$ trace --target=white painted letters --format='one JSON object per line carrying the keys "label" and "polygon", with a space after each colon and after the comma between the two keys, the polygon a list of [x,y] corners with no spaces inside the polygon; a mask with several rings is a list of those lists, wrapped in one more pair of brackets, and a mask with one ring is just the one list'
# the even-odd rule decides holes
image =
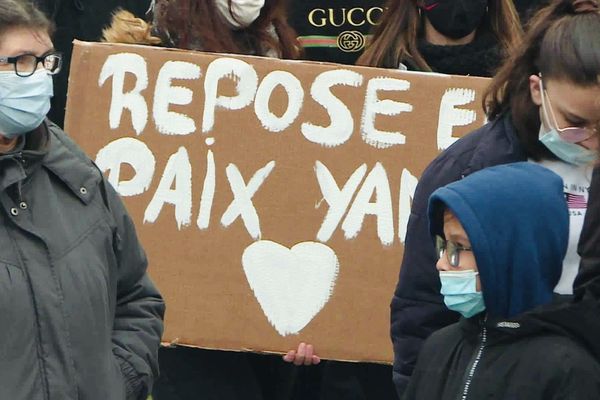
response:
{"label": "white painted letters", "polygon": [[317,234],[317,240],[323,242],[327,242],[331,237],[345,213],[359,185],[362,181],[367,171],[367,165],[363,164],[355,170],[342,189],[340,190],[334,178],[326,166],[319,161],[316,161],[315,170],[319,185],[325,200],[329,204],[329,209]]}
{"label": "white painted letters", "polygon": [[[172,204],[175,206],[175,216],[178,228],[189,225],[191,220],[192,195],[191,178],[191,166],[187,152],[184,147],[180,147],[176,153],[169,158],[157,190],[147,208],[144,215],[144,223],[154,223],[158,217],[165,203]],[[171,189],[174,183],[176,189]]]}
{"label": "white painted letters", "polygon": [[207,154],[207,168],[202,193],[201,198],[199,215],[197,221],[197,226],[201,229],[208,229],[210,222],[210,217],[214,198],[216,183],[215,170],[216,170],[213,152],[210,149]]}
{"label": "white painted letters", "polygon": [[306,122],[302,124],[301,128],[302,134],[310,141],[328,147],[333,147],[338,146],[346,142],[352,135],[354,128],[354,121],[351,113],[347,106],[339,99],[332,94],[330,90],[332,86],[341,85],[354,87],[358,87],[362,85],[363,79],[362,75],[349,70],[334,70],[320,73],[311,85],[311,95],[315,101],[326,109],[329,115],[331,122],[329,126],[325,127]]}
{"label": "white painted letters", "polygon": [[475,100],[475,91],[471,89],[452,88],[447,89],[441,100],[439,114],[437,136],[437,145],[439,150],[444,150],[454,143],[458,138],[452,136],[454,126],[465,126],[473,123],[476,119],[477,115],[475,111],[465,109],[455,108],[455,106],[468,104]]}
{"label": "white painted letters", "polygon": [[[149,67],[150,61],[132,52],[108,55],[98,77],[98,84],[104,93],[110,89],[106,82],[112,79],[112,96],[108,112],[109,134],[122,137],[109,143],[97,153],[96,163],[103,172],[108,172],[108,180],[121,196],[136,196],[155,189],[144,213],[144,223],[155,223],[166,203],[173,206],[178,229],[189,225],[192,218],[192,201],[198,197],[196,225],[199,230],[208,230],[212,219],[228,229],[239,218],[252,238],[258,240],[262,236],[259,214],[253,198],[275,167],[275,161],[271,161],[254,173],[247,184],[243,177],[247,171],[240,171],[236,160],[227,158],[248,151],[262,151],[260,140],[251,144],[241,136],[251,129],[253,136],[284,132],[288,135],[300,135],[308,149],[315,150],[314,169],[322,200],[328,207],[313,239],[325,243],[340,229],[348,241],[359,236],[367,215],[376,217],[365,226],[376,226],[378,239],[387,247],[397,239],[404,244],[411,206],[418,180],[408,169],[402,169],[404,160],[398,160],[398,172],[402,171],[399,189],[397,177],[391,186],[384,165],[373,157],[379,150],[406,144],[409,127],[389,128],[390,118],[399,115],[401,121],[411,121],[401,113],[413,113],[413,105],[397,100],[412,88],[410,78],[401,79],[379,75],[367,80],[365,70],[334,69],[320,70],[310,84],[310,99],[305,94],[308,88],[304,77],[292,71],[259,69],[261,81],[251,62],[229,57],[199,60],[199,64],[173,60]],[[444,150],[456,140],[454,128],[472,124],[477,118],[476,111],[463,107],[475,101],[476,90],[465,88],[450,88],[445,91],[439,104],[437,147]],[[215,130],[217,114],[226,128],[241,127],[238,132],[213,132],[193,142],[190,136],[168,160],[162,174],[156,172],[156,159],[147,145],[134,137],[145,132],[145,139],[156,145],[158,136],[168,144],[167,156],[176,138],[166,138],[160,135],[178,136],[191,134],[201,129],[204,134]],[[353,165],[343,179],[337,179],[321,160],[335,159],[339,155]],[[243,152],[224,150],[221,156],[215,155],[215,137],[220,149],[239,145]],[[264,146],[267,152],[275,150],[282,159],[291,148]],[[218,196],[217,188],[227,191],[226,176],[233,198]],[[205,154],[206,158],[193,163],[199,170],[193,181],[190,159],[197,160]],[[361,121],[355,120],[354,109],[363,100]],[[287,166],[295,161],[292,156],[288,165],[279,164],[280,173],[289,173]],[[280,187],[278,195],[285,201],[288,187]],[[158,71],[155,82],[149,83],[149,71]],[[437,110],[418,110],[429,119]],[[425,153],[410,162],[420,163],[430,153]],[[355,130],[360,132],[361,138],[349,143]],[[302,177],[294,177],[289,181],[303,186]],[[131,116],[131,126],[123,126],[122,119],[129,121],[127,110]],[[123,172],[130,165],[133,170],[132,178]],[[418,150],[419,137],[408,151]],[[363,162],[363,158],[374,163],[372,170]],[[154,127],[147,129],[150,111]],[[340,164],[330,164],[333,171],[340,171]],[[386,157],[378,160],[390,160],[389,152],[381,151]],[[338,148],[348,142],[348,151]],[[323,153],[337,153],[328,159]],[[231,136],[221,141],[220,134]],[[317,105],[322,109],[309,113]],[[192,181],[199,184],[192,191]],[[278,145],[286,138],[279,136]],[[280,108],[275,99],[284,103]],[[155,92],[147,94],[149,86]],[[275,159],[275,154],[264,161]],[[393,214],[398,205],[398,216]],[[295,164],[293,171],[301,170]]]}
{"label": "white painted letters", "polygon": [[221,223],[225,228],[236,220],[240,215],[248,232],[253,239],[259,239],[261,235],[259,218],[255,208],[252,202],[252,198],[275,167],[275,161],[270,161],[267,165],[256,172],[250,180],[247,187],[240,172],[235,164],[229,164],[226,170],[226,172],[232,192],[235,197],[221,218]]}
{"label": "white painted letters", "polygon": [[[351,239],[356,237],[361,230],[365,215],[375,215],[377,218],[377,234],[382,244],[387,245],[392,245],[394,238],[393,213],[391,194],[387,174],[381,163],[378,162],[366,178],[355,199],[342,225],[342,229],[345,233],[346,239]],[[375,194],[375,202],[371,204],[370,200]]]}
{"label": "white painted letters", "polygon": [[405,143],[406,137],[400,132],[394,132],[382,131],[375,128],[375,119],[378,114],[389,116],[397,115],[403,112],[411,112],[413,108],[411,104],[389,100],[380,100],[377,95],[379,91],[407,91],[410,87],[410,81],[391,78],[373,78],[368,82],[362,120],[362,137],[365,142],[370,145],[377,148],[387,148],[392,146]]}
{"label": "white painted letters", "polygon": [[[141,134],[147,124],[148,118],[148,108],[145,100],[141,93],[144,90],[148,87],[148,78],[147,65],[145,59],[137,54],[122,53],[109,56],[104,64],[99,79],[98,84],[101,88],[107,79],[112,77],[112,95],[109,116],[109,125],[111,129],[116,129],[120,127],[121,118],[124,109],[128,109],[131,113],[132,124],[137,135]],[[123,93],[126,73],[135,75],[135,87],[129,92]]]}
{"label": "white painted letters", "polygon": [[[301,83],[295,76],[288,72],[282,71],[272,71],[262,81],[257,91],[254,106],[255,113],[264,128],[272,132],[280,132],[288,128],[298,116],[302,107],[304,96],[304,92]],[[286,92],[288,97],[288,104],[285,113],[280,117],[273,114],[269,108],[269,101],[273,91],[280,84]]]}
{"label": "white painted letters", "polygon": [[[238,110],[247,106],[253,101],[258,85],[258,77],[253,67],[249,64],[243,61],[232,58],[219,58],[209,64],[204,82],[205,96],[202,131],[205,133],[211,131],[214,126],[216,108],[219,107],[229,110]],[[218,95],[218,89],[219,81],[226,77],[235,81],[236,85],[237,95],[232,97]]]}
{"label": "white painted letters", "polygon": [[[148,147],[140,140],[134,138],[124,137],[109,143],[97,153],[96,159],[96,163],[99,169],[104,172],[108,170],[109,172],[108,180],[118,193],[122,196],[133,196],[138,195],[146,191],[150,186],[153,176],[155,168],[155,157]],[[120,181],[121,165],[124,163],[131,165],[135,172],[135,176],[128,181]]]}
{"label": "white painted letters", "polygon": [[194,120],[187,115],[169,110],[170,104],[181,105],[187,105],[191,103],[193,98],[193,93],[190,89],[179,86],[172,86],[172,79],[193,80],[198,79],[201,74],[200,68],[196,65],[191,63],[178,61],[168,61],[162,67],[158,75],[154,94],[153,115],[157,130],[161,133],[167,135],[185,135],[193,132],[197,129]]}

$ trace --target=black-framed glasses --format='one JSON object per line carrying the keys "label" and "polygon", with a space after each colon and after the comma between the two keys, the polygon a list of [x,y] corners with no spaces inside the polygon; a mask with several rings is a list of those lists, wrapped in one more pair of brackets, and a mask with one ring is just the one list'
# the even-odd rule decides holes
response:
{"label": "black-framed glasses", "polygon": [[16,75],[23,77],[27,77],[33,75],[37,69],[39,64],[41,63],[44,69],[51,75],[57,74],[60,70],[62,66],[62,52],[52,51],[38,57],[32,54],[23,54],[13,57],[0,56],[0,64],[13,64]]}
{"label": "black-framed glasses", "polygon": [[448,262],[451,266],[455,268],[459,267],[460,261],[460,251],[472,251],[472,248],[462,246],[452,241],[445,239],[437,234],[435,238],[436,242],[436,249],[438,256],[438,258],[442,258],[445,251]]}

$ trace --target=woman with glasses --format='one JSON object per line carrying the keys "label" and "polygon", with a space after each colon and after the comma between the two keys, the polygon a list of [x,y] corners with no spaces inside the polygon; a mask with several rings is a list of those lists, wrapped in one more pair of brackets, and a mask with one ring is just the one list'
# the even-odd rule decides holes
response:
{"label": "woman with glasses", "polygon": [[0,399],[23,400],[41,399],[134,400],[146,398],[158,373],[157,353],[162,332],[163,300],[146,273],[147,262],[131,220],[118,196],[89,158],[55,125],[45,119],[53,93],[52,76],[61,69],[61,55],[54,51],[50,35],[53,26],[44,15],[27,0],[0,0],[0,244]]}
{"label": "woman with glasses", "polygon": [[[27,28],[16,28],[2,39],[2,48],[6,49],[0,56],[0,145],[2,149],[10,148],[16,141],[19,136],[38,127],[45,118],[50,108],[50,99],[53,94],[52,76],[60,71],[62,60],[62,55],[54,50],[48,36],[39,36],[26,53],[21,50],[22,42],[27,41],[32,34],[27,32]],[[24,103],[28,99],[29,103]]]}
{"label": "woman with glasses", "polygon": [[569,213],[564,200],[562,179],[548,169],[534,163],[522,162],[487,168],[437,190],[431,195],[428,208],[429,230],[437,242],[437,268],[443,299],[448,308],[462,315],[460,321],[433,333],[425,343],[403,400],[504,399],[550,400],[568,399],[593,400],[600,398],[600,364],[585,347],[584,338],[564,333],[562,326],[540,321],[526,312],[551,303],[554,289],[562,273],[562,260],[567,250],[569,231]]}
{"label": "woman with glasses", "polygon": [[[597,157],[599,145],[598,127],[600,119],[600,6],[596,0],[555,0],[533,17],[521,47],[514,51],[492,81],[485,96],[485,106],[489,121],[485,126],[459,140],[434,160],[423,173],[416,191],[408,227],[404,255],[399,278],[391,306],[391,333],[395,351],[394,380],[399,393],[403,392],[423,341],[433,332],[455,321],[459,316],[444,305],[435,268],[436,253],[428,238],[426,214],[427,200],[434,190],[489,166],[520,161],[529,161],[551,169],[564,179],[564,194],[569,206],[570,224],[569,243],[560,278],[554,290],[557,297],[572,295],[574,279],[579,270],[578,241],[585,217],[593,164]],[[503,216],[503,211],[499,209],[498,214]]]}

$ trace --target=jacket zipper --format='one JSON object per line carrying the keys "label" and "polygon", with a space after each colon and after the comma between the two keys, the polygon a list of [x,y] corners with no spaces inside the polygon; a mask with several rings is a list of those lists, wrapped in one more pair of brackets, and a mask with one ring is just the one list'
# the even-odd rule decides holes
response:
{"label": "jacket zipper", "polygon": [[468,373],[465,380],[462,393],[460,396],[460,400],[465,400],[467,399],[471,383],[477,367],[481,359],[486,345],[487,337],[487,329],[485,325],[483,325],[480,337],[480,341],[478,349],[471,361],[468,367]]}

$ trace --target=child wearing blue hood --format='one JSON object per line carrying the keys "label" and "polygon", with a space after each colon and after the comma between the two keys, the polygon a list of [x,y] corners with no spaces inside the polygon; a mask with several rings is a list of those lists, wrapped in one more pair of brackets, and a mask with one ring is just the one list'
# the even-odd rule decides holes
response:
{"label": "child wearing blue hood", "polygon": [[462,314],[461,321],[433,333],[423,347],[404,399],[442,400],[447,399],[515,399],[538,400],[571,399],[600,399],[600,365],[577,337],[569,336],[557,325],[529,317],[526,312],[552,301],[553,290],[561,275],[563,258],[567,250],[569,217],[564,197],[562,179],[548,169],[532,163],[522,162],[484,169],[463,179],[436,190],[429,199],[430,232],[435,239],[439,257],[437,265],[441,283],[441,292],[447,307]]}

